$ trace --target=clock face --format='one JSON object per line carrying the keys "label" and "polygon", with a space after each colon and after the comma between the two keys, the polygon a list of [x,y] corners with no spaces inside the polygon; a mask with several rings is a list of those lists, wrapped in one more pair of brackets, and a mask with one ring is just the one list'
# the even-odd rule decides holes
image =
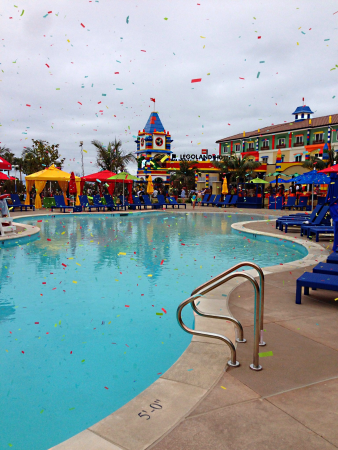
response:
{"label": "clock face", "polygon": [[161,147],[163,144],[163,139],[160,137],[158,137],[158,139],[157,137],[155,141],[156,145],[156,146]]}

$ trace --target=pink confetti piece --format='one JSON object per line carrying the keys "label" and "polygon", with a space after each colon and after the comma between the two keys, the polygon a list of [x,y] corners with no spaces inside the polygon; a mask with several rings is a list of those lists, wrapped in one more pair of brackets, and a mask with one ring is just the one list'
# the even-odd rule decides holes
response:
{"label": "pink confetti piece", "polygon": [[146,52],[146,50],[141,50],[142,52]]}
{"label": "pink confetti piece", "polygon": [[161,308],[164,313],[167,314],[167,311],[163,308]]}
{"label": "pink confetti piece", "polygon": [[239,77],[239,79],[245,80],[245,78],[243,78]]}

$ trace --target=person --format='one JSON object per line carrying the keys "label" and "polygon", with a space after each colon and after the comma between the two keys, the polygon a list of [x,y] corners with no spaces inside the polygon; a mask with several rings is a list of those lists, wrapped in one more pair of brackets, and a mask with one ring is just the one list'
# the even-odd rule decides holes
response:
{"label": "person", "polygon": [[201,206],[202,200],[202,196],[201,191],[198,191],[197,196],[197,206]]}
{"label": "person", "polygon": [[153,198],[157,198],[158,192],[156,188],[155,188],[153,192]]}
{"label": "person", "polygon": [[196,192],[195,194],[194,192],[191,198],[192,203],[193,207],[194,210],[195,208],[195,206],[197,198]]}
{"label": "person", "polygon": [[184,199],[186,198],[186,192],[185,187],[183,187],[181,193],[181,198]]}

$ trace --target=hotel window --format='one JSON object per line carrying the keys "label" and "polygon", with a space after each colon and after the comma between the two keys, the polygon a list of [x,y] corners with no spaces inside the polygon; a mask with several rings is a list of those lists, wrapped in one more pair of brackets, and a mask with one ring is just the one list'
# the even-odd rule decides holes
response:
{"label": "hotel window", "polygon": [[263,139],[262,142],[262,146],[265,147],[269,147],[269,140],[267,139]]}
{"label": "hotel window", "polygon": [[268,163],[269,156],[262,156],[262,159],[263,163]]}
{"label": "hotel window", "polygon": [[303,135],[299,135],[301,136],[296,136],[296,143],[298,144],[303,143]]}
{"label": "hotel window", "polygon": [[302,113],[301,116],[301,118],[304,118],[304,113]]}
{"label": "hotel window", "polygon": [[318,141],[322,141],[323,139],[323,133],[319,133],[315,134],[315,139],[316,143]]}
{"label": "hotel window", "polygon": [[249,142],[248,147],[250,149],[254,149],[254,143],[253,142]]}
{"label": "hotel window", "polygon": [[278,140],[278,144],[279,146],[284,145],[285,145],[285,138],[279,138]]}
{"label": "hotel window", "polygon": [[235,151],[237,152],[241,151],[240,150],[241,145],[239,144],[235,144]]}
{"label": "hotel window", "polygon": [[285,156],[286,155],[282,155],[281,157],[281,161],[283,164]]}
{"label": "hotel window", "polygon": [[302,160],[302,155],[296,155],[295,158],[295,162],[301,162]]}

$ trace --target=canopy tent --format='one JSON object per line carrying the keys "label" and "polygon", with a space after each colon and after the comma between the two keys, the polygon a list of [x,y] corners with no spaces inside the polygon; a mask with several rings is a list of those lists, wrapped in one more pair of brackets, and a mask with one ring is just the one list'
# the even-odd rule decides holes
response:
{"label": "canopy tent", "polygon": [[8,170],[6,171],[12,170],[12,164],[7,161],[3,158],[1,156],[0,161],[0,170]]}
{"label": "canopy tent", "polygon": [[266,181],[257,177],[257,178],[251,180],[250,183],[261,184],[266,184],[270,183]]}
{"label": "canopy tent", "polygon": [[[26,181],[26,197],[25,204],[28,205],[30,204],[30,191],[35,183],[36,192],[35,207],[38,209],[42,207],[40,195],[45,186],[47,181],[57,181],[63,193],[65,204],[68,205],[67,195],[66,194],[71,175],[57,168],[53,165],[48,168],[25,177]],[[75,177],[75,179],[77,190],[76,205],[80,205],[79,196],[80,189],[80,185],[81,177]]]}
{"label": "canopy tent", "polygon": [[[110,195],[114,195],[113,194],[115,187],[115,182],[121,182],[125,181],[121,179],[111,180],[111,177],[115,176],[117,174],[108,170],[104,170],[99,172],[88,175],[81,177],[81,194],[85,182],[98,182],[100,191],[101,193],[101,187],[100,183],[108,183],[108,191]],[[130,180],[125,180],[126,183],[131,183],[134,181]]]}
{"label": "canopy tent", "polygon": [[10,180],[10,179],[7,175],[2,172],[0,172],[0,181],[3,181]]}
{"label": "canopy tent", "polygon": [[334,173],[338,173],[338,164],[334,164],[336,165],[331,166],[320,171],[317,173],[324,173],[329,174]]}
{"label": "canopy tent", "polygon": [[126,172],[122,172],[109,178],[108,179],[107,181],[111,180],[114,181],[118,181],[123,182],[123,204],[124,202],[124,183],[128,183],[128,202],[132,204],[132,182],[138,180],[138,178]]}

